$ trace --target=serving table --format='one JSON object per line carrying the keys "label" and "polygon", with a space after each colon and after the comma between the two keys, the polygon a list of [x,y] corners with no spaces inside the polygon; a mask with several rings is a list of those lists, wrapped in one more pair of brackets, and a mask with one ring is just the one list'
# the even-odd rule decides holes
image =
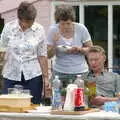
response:
{"label": "serving table", "polygon": [[102,111],[88,113],[81,115],[59,115],[51,114],[49,110],[50,110],[50,107],[48,107],[47,111],[45,111],[45,107],[38,107],[41,109],[39,109],[28,111],[28,113],[15,113],[11,112],[13,113],[5,112],[0,112],[0,120],[120,120],[120,114],[111,112],[107,112],[100,110]]}

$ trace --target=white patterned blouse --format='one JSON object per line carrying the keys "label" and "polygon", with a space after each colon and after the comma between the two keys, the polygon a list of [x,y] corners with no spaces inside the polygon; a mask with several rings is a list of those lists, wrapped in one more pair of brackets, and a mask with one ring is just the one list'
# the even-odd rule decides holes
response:
{"label": "white patterned blouse", "polygon": [[4,78],[7,78],[11,80],[20,81],[21,79],[21,72],[23,72],[26,81],[33,78],[42,74],[42,73],[38,59],[38,56],[47,56],[47,49],[45,33],[43,28],[40,24],[36,23],[32,23],[34,24],[28,29],[23,32],[20,27],[17,19],[6,24],[1,35],[0,45],[4,48],[6,49],[5,62],[5,64],[2,73]]}

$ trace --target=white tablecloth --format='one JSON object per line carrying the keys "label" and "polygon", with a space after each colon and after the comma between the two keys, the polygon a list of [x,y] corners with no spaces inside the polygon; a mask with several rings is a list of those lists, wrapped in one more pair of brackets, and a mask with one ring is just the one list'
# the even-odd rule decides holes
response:
{"label": "white tablecloth", "polygon": [[49,113],[49,110],[45,111],[45,109],[43,108],[39,108],[42,110],[31,111],[31,113],[10,113],[0,112],[0,120],[120,120],[120,114],[116,113],[108,112],[103,111],[97,112],[88,113],[83,115],[53,115]]}

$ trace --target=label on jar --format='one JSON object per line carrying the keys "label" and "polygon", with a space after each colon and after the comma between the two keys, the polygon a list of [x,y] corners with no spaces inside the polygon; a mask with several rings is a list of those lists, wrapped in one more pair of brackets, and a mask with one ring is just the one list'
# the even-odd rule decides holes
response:
{"label": "label on jar", "polygon": [[88,89],[89,89],[88,96],[88,101],[90,102],[92,98],[94,98],[96,95],[96,82],[90,82],[86,81],[85,84]]}

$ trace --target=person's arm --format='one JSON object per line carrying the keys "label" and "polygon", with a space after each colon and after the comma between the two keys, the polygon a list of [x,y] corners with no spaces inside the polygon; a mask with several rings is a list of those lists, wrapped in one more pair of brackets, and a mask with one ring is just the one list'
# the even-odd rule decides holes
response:
{"label": "person's arm", "polygon": [[88,30],[85,25],[81,25],[82,29],[82,40],[83,46],[80,48],[78,48],[78,51],[83,54],[87,54],[86,53],[89,49],[92,45],[93,47],[93,45],[90,34]]}
{"label": "person's arm", "polygon": [[5,25],[2,31],[0,39],[0,51],[2,51],[2,52],[6,51],[7,47],[8,47],[9,37],[11,34],[11,26],[9,24],[5,24]]}
{"label": "person's arm", "polygon": [[67,51],[69,53],[75,53],[86,54],[86,53],[89,49],[92,45],[93,47],[93,45],[90,34],[89,33],[87,28],[82,24],[77,24],[76,37],[79,41],[79,36],[81,36],[81,40],[82,46],[78,46],[72,47],[73,48]]}
{"label": "person's arm", "polygon": [[[42,35],[38,38],[40,38],[40,43],[38,44],[37,51],[38,60],[40,64],[41,72],[42,70],[43,84],[43,93],[41,94],[46,93],[46,89],[49,89],[49,85],[50,87],[49,82],[48,69],[48,65],[47,50],[47,43],[45,33],[43,28],[41,31],[40,29],[40,35]],[[46,97],[46,94],[43,95]]]}
{"label": "person's arm", "polygon": [[49,79],[48,72],[48,60],[46,56],[40,56],[38,57],[40,65],[42,72],[42,76],[45,84],[46,82],[47,84],[44,85],[48,85],[48,79]]}
{"label": "person's arm", "polygon": [[81,54],[86,54],[90,47],[93,46],[92,41],[91,40],[83,44],[83,47],[79,47],[77,48],[78,52],[83,53]]}
{"label": "person's arm", "polygon": [[46,56],[42,56],[38,57],[40,65],[42,72],[43,83],[43,87],[42,96],[46,97],[45,98],[49,97],[51,92],[51,88],[49,80],[48,69],[48,60]]}
{"label": "person's arm", "polygon": [[115,86],[115,90],[114,97],[106,97],[102,95],[101,96],[97,96],[91,100],[91,104],[101,106],[99,105],[103,105],[105,102],[112,101],[117,101],[120,97],[120,75],[119,75],[116,73],[112,73],[112,77],[116,80],[114,80],[115,82],[114,86],[115,84],[114,88]]}
{"label": "person's arm", "polygon": [[55,47],[53,45],[49,45],[47,46],[48,54],[48,58],[52,58],[56,53],[55,51]]}
{"label": "person's arm", "polygon": [[2,62],[2,66],[4,66],[4,63],[5,65],[7,58],[7,54],[8,56],[7,51],[8,47],[9,37],[11,33],[11,26],[10,28],[9,24],[5,24],[5,25],[2,31],[0,38],[0,61]]}
{"label": "person's arm", "polygon": [[95,97],[89,102],[93,105],[99,106],[104,105],[105,102],[117,101],[118,99],[118,97],[107,97],[101,96],[97,96]]}
{"label": "person's arm", "polygon": [[120,75],[118,73],[114,73],[115,77],[115,92],[117,93],[115,93],[117,97],[119,97],[120,99]]}
{"label": "person's arm", "polygon": [[51,25],[48,31],[47,40],[47,44],[48,44],[47,48],[48,52],[48,58],[52,58],[56,53],[56,40],[57,42],[60,38],[60,35],[58,31],[58,28],[56,24],[52,25]]}
{"label": "person's arm", "polygon": [[5,57],[6,52],[5,51],[1,51],[0,49],[0,62],[2,65],[3,66],[4,66],[6,58]]}
{"label": "person's arm", "polygon": [[[60,34],[57,32],[51,33],[52,34],[51,37],[52,35],[51,40],[52,38],[51,42],[52,40],[52,45],[48,45],[48,58],[52,58],[56,53],[56,40],[57,42],[60,38]],[[49,37],[49,39],[50,39],[50,38]]]}
{"label": "person's arm", "polygon": [[93,46],[92,41],[90,39],[89,41],[83,44],[83,47],[72,47],[71,49],[67,50],[67,53],[75,53],[86,54],[90,47]]}

